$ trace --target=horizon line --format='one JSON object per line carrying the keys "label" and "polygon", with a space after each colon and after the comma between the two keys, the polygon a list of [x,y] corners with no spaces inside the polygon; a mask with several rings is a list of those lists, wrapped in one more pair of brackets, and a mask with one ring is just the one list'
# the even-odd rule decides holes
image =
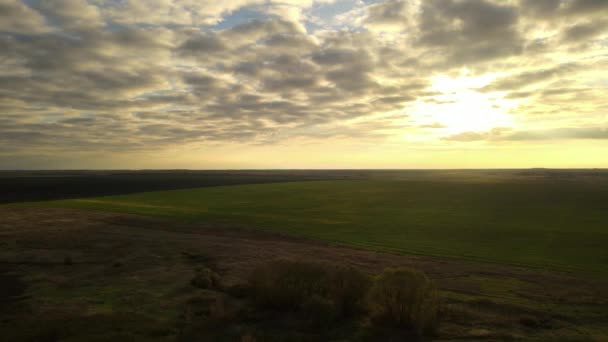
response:
{"label": "horizon line", "polygon": [[91,169],[81,168],[49,169],[0,169],[0,172],[11,172],[38,171],[42,172],[47,171],[63,171],[67,172],[72,171],[474,171],[518,170],[608,170],[608,167],[576,167],[572,168],[548,167],[514,167],[510,168],[231,168],[220,168],[200,169],[178,168],[115,168],[89,168]]}

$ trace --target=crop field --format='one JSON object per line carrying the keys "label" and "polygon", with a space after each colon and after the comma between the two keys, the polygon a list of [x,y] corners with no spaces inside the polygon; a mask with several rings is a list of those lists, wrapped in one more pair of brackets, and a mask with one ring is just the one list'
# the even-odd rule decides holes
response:
{"label": "crop field", "polygon": [[569,179],[546,177],[483,177],[479,178],[415,177],[376,179],[366,180],[322,181],[239,185],[138,193],[134,194],[19,204],[19,206],[37,206],[88,209],[153,216],[190,222],[201,222],[263,230],[316,239],[366,249],[519,265],[588,274],[603,277],[608,275],[608,182],[606,177],[575,177]]}

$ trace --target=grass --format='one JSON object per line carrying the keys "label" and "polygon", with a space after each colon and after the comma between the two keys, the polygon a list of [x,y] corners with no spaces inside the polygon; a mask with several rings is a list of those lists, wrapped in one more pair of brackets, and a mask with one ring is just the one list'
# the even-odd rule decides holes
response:
{"label": "grass", "polygon": [[248,185],[153,192],[126,195],[22,204],[44,206],[102,210],[164,217],[189,221],[239,225],[377,250],[504,263],[594,274],[604,276],[608,273],[608,181],[550,179],[516,180],[503,179],[494,181],[391,180],[301,182]]}
{"label": "grass", "polygon": [[[361,283],[353,273],[336,273],[331,283],[338,286],[320,292],[298,310],[268,309],[259,306],[247,282],[252,271],[278,258],[323,264],[336,263],[341,270],[352,268],[372,277],[386,268],[407,267],[423,270],[440,288],[441,306],[438,339],[491,340],[605,340],[608,335],[606,279],[509,267],[497,264],[483,264],[422,257],[414,258],[357,249],[336,248],[330,244],[320,244],[307,240],[235,230],[201,229],[202,225],[185,225],[176,220],[159,220],[142,217],[125,218],[115,214],[90,211],[50,210],[34,208],[0,208],[0,235],[0,335],[11,341],[34,340],[98,341],[133,340],[180,341],[206,340],[213,341],[239,341],[247,335],[258,341],[348,340],[355,341],[395,340],[392,336],[401,336],[389,326],[372,325],[367,314],[335,316],[331,303],[354,303],[361,297],[351,286]],[[209,289],[193,286],[190,281],[206,268],[219,273],[221,286]],[[72,256],[72,265],[64,264],[65,256]],[[306,277],[306,272],[296,271],[297,275]],[[278,268],[271,267],[270,272],[279,272]],[[354,312],[351,307],[342,312]]]}

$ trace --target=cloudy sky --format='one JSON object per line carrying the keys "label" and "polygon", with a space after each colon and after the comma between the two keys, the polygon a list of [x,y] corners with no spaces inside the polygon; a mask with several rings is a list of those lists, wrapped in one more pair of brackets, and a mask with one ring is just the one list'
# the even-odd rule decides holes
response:
{"label": "cloudy sky", "polygon": [[329,0],[0,0],[0,168],[464,168],[487,167],[608,167],[608,0],[399,0],[379,1]]}

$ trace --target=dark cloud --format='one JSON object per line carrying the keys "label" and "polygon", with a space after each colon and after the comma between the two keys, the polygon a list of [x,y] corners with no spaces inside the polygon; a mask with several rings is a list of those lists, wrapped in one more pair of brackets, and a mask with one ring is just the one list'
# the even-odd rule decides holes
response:
{"label": "dark cloud", "polygon": [[403,0],[391,0],[371,5],[368,10],[368,14],[364,21],[368,24],[375,25],[392,25],[404,27],[412,19],[409,15],[407,8],[408,3]]}
{"label": "dark cloud", "polygon": [[523,13],[532,15],[538,17],[549,17],[555,15],[558,11],[562,5],[563,0],[520,0],[520,7]]}
{"label": "dark cloud", "polygon": [[579,96],[583,93],[591,91],[591,89],[589,88],[577,88],[563,87],[560,87],[551,89],[553,88],[546,89],[541,92],[541,96],[544,97],[551,97],[567,95],[572,96]]}
{"label": "dark cloud", "polygon": [[608,3],[604,0],[572,0],[568,1],[565,1],[566,5],[564,6],[564,10],[568,13],[577,14],[581,14],[598,13],[596,14],[606,13],[608,10]]}
{"label": "dark cloud", "polygon": [[338,89],[350,92],[364,92],[375,88],[379,88],[379,86],[372,76],[376,65],[374,58],[368,51],[362,49],[329,47],[320,50],[312,55],[312,60],[323,68],[325,79],[332,83]]}
{"label": "dark cloud", "polygon": [[327,65],[331,66],[348,64],[361,63],[370,57],[360,50],[339,48],[328,48],[317,52],[312,55],[312,60],[318,64],[323,65]]}
{"label": "dark cloud", "polygon": [[47,20],[55,24],[65,30],[74,31],[91,30],[106,24],[102,17],[98,7],[90,3],[86,0],[42,0],[38,2],[35,2],[33,7],[41,13]]}
{"label": "dark cloud", "polygon": [[520,0],[519,3],[523,13],[540,18],[549,19],[558,17],[581,16],[589,15],[596,16],[602,16],[603,11],[608,10],[608,3],[603,0]]}
{"label": "dark cloud", "polygon": [[591,128],[560,128],[548,130],[522,131],[513,133],[504,137],[503,140],[550,140],[573,139],[608,139],[608,128],[601,128],[593,127]]}
{"label": "dark cloud", "polygon": [[519,90],[524,87],[546,81],[578,70],[582,67],[580,64],[572,63],[568,63],[560,65],[548,69],[544,69],[528,71],[501,78],[500,78],[482,89],[485,91],[500,91]]}
{"label": "dark cloud", "polygon": [[259,40],[278,34],[297,34],[301,32],[298,26],[293,22],[275,18],[271,18],[267,19],[256,19],[237,25],[222,32],[222,36],[231,41],[232,44],[248,44],[255,43]]}
{"label": "dark cloud", "polygon": [[233,67],[233,71],[238,74],[242,74],[252,76],[256,76],[258,73],[260,69],[257,64],[253,62],[249,62],[245,61],[246,62],[239,62]]}
{"label": "dark cloud", "polygon": [[435,47],[437,52],[445,57],[444,62],[451,64],[463,64],[520,54],[523,49],[523,39],[518,30],[517,25],[519,18],[519,13],[517,7],[496,4],[488,1],[478,0],[430,0],[422,2],[421,15],[419,26],[420,34],[419,43],[424,46]]}
{"label": "dark cloud", "polygon": [[188,55],[198,55],[211,54],[223,51],[227,48],[224,43],[215,33],[197,33],[189,38],[178,47],[178,51],[183,54]]}
{"label": "dark cloud", "polygon": [[535,95],[537,93],[533,91],[511,91],[504,97],[507,99],[519,99],[531,97]]}
{"label": "dark cloud", "polygon": [[317,76],[313,75],[295,75],[297,76],[292,76],[277,78],[270,78],[263,81],[263,87],[265,90],[273,92],[285,90],[302,90],[313,87],[317,85],[319,80]]}
{"label": "dark cloud", "polygon": [[39,13],[19,0],[4,0],[0,2],[0,32],[7,33],[30,33],[43,32],[49,29],[46,24],[43,16]]}
{"label": "dark cloud", "polygon": [[280,49],[285,50],[301,50],[312,49],[315,47],[315,43],[307,36],[303,34],[297,33],[299,34],[278,34],[272,35],[263,41],[263,44],[276,51],[276,50]]}
{"label": "dark cloud", "polygon": [[411,96],[384,96],[386,97],[381,97],[375,100],[381,103],[389,104],[393,104],[406,102],[414,100],[415,98]]}
{"label": "dark cloud", "polygon": [[575,42],[579,42],[596,37],[602,33],[608,31],[608,20],[598,20],[584,23],[576,24],[569,27],[563,32],[563,39],[566,41]]}
{"label": "dark cloud", "polygon": [[318,72],[318,68],[314,64],[307,60],[296,55],[284,54],[277,54],[272,55],[264,61],[265,66],[269,69],[280,73],[290,77],[309,77]]}
{"label": "dark cloud", "polygon": [[198,74],[188,73],[183,75],[183,79],[185,83],[191,86],[198,91],[204,91],[208,92],[221,88],[222,82],[216,78],[212,76],[204,74]]}

